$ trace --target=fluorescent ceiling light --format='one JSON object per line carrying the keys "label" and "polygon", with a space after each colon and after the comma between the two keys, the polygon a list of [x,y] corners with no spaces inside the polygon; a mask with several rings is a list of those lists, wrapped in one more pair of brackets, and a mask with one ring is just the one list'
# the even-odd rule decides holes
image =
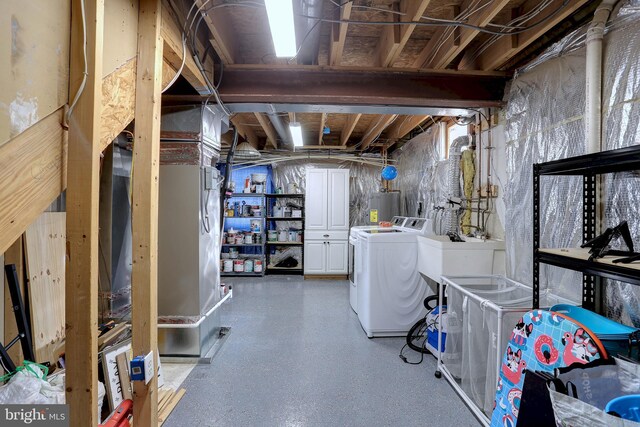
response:
{"label": "fluorescent ceiling light", "polygon": [[265,4],[271,33],[275,50],[276,57],[294,57],[296,54],[296,44],[293,9],[292,0],[265,0]]}
{"label": "fluorescent ceiling light", "polygon": [[302,147],[303,145],[302,130],[300,123],[296,122],[290,122],[289,127],[294,147]]}

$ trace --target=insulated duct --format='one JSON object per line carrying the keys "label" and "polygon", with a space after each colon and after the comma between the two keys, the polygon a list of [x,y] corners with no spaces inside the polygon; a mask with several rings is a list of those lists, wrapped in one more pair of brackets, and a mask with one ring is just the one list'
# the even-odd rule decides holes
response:
{"label": "insulated duct", "polygon": [[[449,149],[448,172],[448,192],[447,196],[451,205],[457,203],[461,200],[460,173],[461,171],[460,166],[462,154],[462,148],[468,146],[474,142],[473,136],[464,135],[453,140]],[[458,233],[459,225],[457,210],[452,207],[449,213],[449,221],[448,233]]]}
{"label": "insulated duct", "polygon": [[594,153],[602,150],[602,51],[604,32],[605,26],[614,7],[618,0],[603,0],[594,13],[594,17],[587,31],[586,44],[586,104],[585,113],[586,149],[586,153]]}
{"label": "insulated duct", "polygon": [[[297,63],[303,65],[318,65],[318,57],[321,25],[319,19],[323,17],[322,8],[323,0],[301,0],[294,4],[295,12],[299,14],[296,18],[296,38],[299,43],[299,50],[297,54]],[[300,16],[301,14],[308,17]]]}
{"label": "insulated duct", "polygon": [[271,113],[267,113],[267,114],[277,133],[281,140],[286,143],[290,142],[289,134],[286,126],[281,116],[276,113]]}

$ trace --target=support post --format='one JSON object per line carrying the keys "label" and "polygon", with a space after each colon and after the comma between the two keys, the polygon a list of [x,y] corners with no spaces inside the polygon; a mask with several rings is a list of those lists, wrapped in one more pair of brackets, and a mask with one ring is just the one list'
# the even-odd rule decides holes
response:
{"label": "support post", "polygon": [[[140,0],[138,28],[138,45],[135,110],[135,139],[133,151],[132,214],[132,345],[134,355],[144,355],[154,351],[154,373],[157,372],[157,280],[158,210],[160,123],[161,85],[162,73],[161,4],[161,0]],[[156,426],[158,422],[157,374],[152,379],[146,384],[140,381],[134,382],[133,405],[135,423],[139,426]]]}
{"label": "support post", "polygon": [[[66,330],[66,400],[70,407],[70,426],[97,426],[97,386],[98,378],[97,339],[98,265],[98,210],[100,155],[100,136],[104,18],[104,0],[73,0],[72,5],[71,56],[70,73],[70,103],[78,90],[84,77],[85,65],[83,27],[86,32],[86,59],[87,69],[85,86],[69,118],[67,209],[67,253],[65,294]],[[81,4],[84,3],[84,20]]]}

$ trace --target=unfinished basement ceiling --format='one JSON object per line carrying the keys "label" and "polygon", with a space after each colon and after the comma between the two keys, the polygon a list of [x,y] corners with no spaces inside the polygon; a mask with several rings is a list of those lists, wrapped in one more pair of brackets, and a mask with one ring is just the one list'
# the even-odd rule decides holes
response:
{"label": "unfinished basement ceiling", "polygon": [[[294,118],[302,125],[305,145],[364,151],[393,149],[394,144],[414,131],[435,122],[439,115],[425,112],[425,108],[443,107],[453,111],[463,111],[467,108],[498,107],[502,104],[504,85],[514,70],[558,37],[569,27],[588,19],[596,3],[585,0],[453,0],[445,2],[433,0],[355,0],[350,2],[326,0],[293,0],[298,54],[295,58],[276,58],[263,1],[225,0],[168,0],[174,18],[182,26],[189,10],[196,12],[184,27],[198,31],[197,38],[206,52],[197,52],[201,57],[213,56],[216,65],[213,79],[224,102],[236,105],[261,105],[254,110],[239,108],[232,118],[242,138],[261,150],[291,147],[275,120],[285,127]],[[208,98],[172,91],[173,102],[192,102]],[[295,109],[273,112],[269,118],[264,107],[275,103],[296,105]],[[365,113],[365,106],[385,106],[379,114]],[[346,112],[336,105],[355,106],[355,112]],[[325,126],[329,128],[328,135],[321,132]],[[187,31],[187,40],[195,37]]]}

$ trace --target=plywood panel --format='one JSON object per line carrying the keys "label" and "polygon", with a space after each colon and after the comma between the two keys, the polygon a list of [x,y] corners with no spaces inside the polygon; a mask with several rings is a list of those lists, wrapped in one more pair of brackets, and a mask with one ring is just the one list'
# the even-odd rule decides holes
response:
{"label": "plywood panel", "polygon": [[29,280],[29,295],[33,343],[37,362],[55,362],[56,358],[54,351],[64,338],[65,330],[65,259],[66,237],[66,213],[52,212],[45,212],[34,223],[30,225],[25,234],[25,246],[27,273]]}
{"label": "plywood panel", "polygon": [[0,25],[0,120],[0,146],[24,131],[65,104],[68,98],[70,17],[70,0],[5,0],[1,2]]}

